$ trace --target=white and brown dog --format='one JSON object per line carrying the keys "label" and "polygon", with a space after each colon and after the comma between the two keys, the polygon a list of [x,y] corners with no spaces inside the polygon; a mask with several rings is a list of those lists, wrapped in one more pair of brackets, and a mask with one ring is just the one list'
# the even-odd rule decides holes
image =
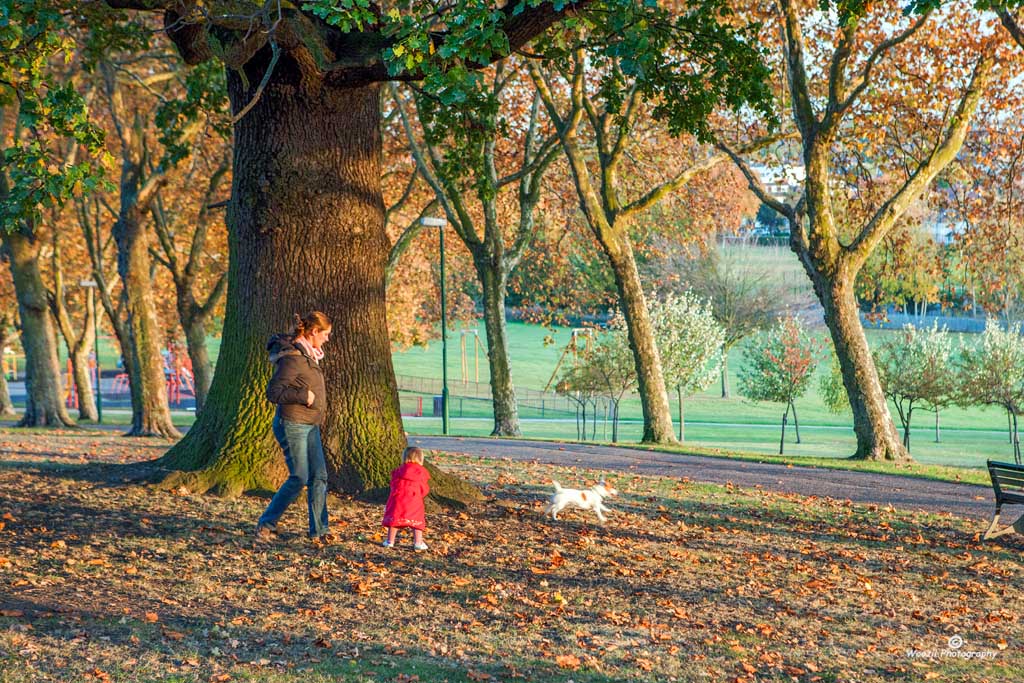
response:
{"label": "white and brown dog", "polygon": [[604,478],[588,489],[583,490],[563,488],[557,481],[553,481],[555,492],[551,497],[549,503],[544,512],[545,516],[550,515],[552,519],[557,520],[557,514],[567,507],[573,507],[585,510],[593,510],[600,522],[604,523],[606,519],[603,513],[610,511],[603,504],[603,498],[619,494],[617,490],[606,486]]}

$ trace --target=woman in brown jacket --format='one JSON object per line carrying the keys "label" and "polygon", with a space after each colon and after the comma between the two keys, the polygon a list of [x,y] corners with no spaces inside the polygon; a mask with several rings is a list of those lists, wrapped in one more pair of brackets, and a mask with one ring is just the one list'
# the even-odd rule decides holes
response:
{"label": "woman in brown jacket", "polygon": [[327,472],[320,431],[325,405],[325,384],[320,362],[324,355],[321,347],[330,339],[332,324],[324,313],[315,310],[302,319],[296,315],[294,333],[289,335],[273,335],[267,345],[271,362],[275,364],[275,371],[267,387],[266,397],[277,406],[272,426],[274,436],[282,448],[290,476],[281,486],[258,521],[256,535],[258,541],[270,541],[276,534],[277,522],[291,503],[299,496],[303,487],[307,488],[310,539],[321,540],[328,534],[328,515],[326,506]]}

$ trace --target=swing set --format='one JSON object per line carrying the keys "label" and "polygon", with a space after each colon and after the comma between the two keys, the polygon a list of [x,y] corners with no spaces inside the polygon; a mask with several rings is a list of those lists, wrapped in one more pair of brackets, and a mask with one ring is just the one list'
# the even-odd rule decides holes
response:
{"label": "swing set", "polygon": [[486,351],[479,337],[479,333],[477,329],[465,329],[461,331],[461,338],[460,342],[461,350],[461,362],[462,384],[467,386],[469,382],[468,361],[467,338],[470,334],[473,338],[474,373],[474,382],[479,383],[479,353],[482,348],[486,354]]}
{"label": "swing set", "polygon": [[586,358],[595,343],[594,328],[572,328],[570,340],[563,349],[552,374],[544,390],[545,392],[549,391],[556,380],[561,366],[567,357],[571,355],[573,368],[578,367],[580,356]]}

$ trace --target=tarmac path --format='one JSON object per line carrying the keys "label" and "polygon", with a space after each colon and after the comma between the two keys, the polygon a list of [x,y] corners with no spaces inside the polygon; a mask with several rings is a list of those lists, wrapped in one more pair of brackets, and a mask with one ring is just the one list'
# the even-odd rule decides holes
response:
{"label": "tarmac path", "polygon": [[990,520],[994,511],[994,495],[989,487],[875,473],[763,463],[753,461],[649,451],[645,449],[579,444],[484,438],[425,436],[409,435],[409,443],[426,449],[494,458],[502,458],[592,469],[684,478],[697,482],[733,485],[752,488],[758,485],[769,491],[854,501],[861,504],[891,505],[898,508],[942,513],[946,512],[963,517]]}

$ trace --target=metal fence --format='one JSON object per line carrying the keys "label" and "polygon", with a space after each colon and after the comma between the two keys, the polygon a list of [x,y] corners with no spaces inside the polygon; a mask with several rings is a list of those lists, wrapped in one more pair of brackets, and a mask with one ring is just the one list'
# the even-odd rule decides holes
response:
{"label": "metal fence", "polygon": [[[570,397],[552,392],[516,387],[517,406],[521,417],[570,417],[576,415],[580,407],[577,401]],[[492,414],[491,402],[492,398],[490,383],[457,381],[449,383],[450,411],[457,416],[481,414]],[[399,391],[404,393],[431,396],[439,402],[444,382],[437,379],[400,375],[396,375]],[[602,416],[610,413],[609,401],[603,397],[587,403],[588,417],[593,411]],[[433,415],[432,402],[423,401],[421,415]],[[410,398],[402,398],[403,413],[412,414]],[[483,407],[479,402],[487,402]]]}
{"label": "metal fence", "polygon": [[[908,324],[918,328],[930,327],[936,323],[941,327],[945,327],[949,332],[964,333],[980,333],[984,331],[987,317],[974,317],[928,314],[920,315],[891,312],[886,313],[886,320],[876,320],[861,313],[861,320],[866,329],[901,329]],[[1001,321],[1005,328],[1007,321]]]}

